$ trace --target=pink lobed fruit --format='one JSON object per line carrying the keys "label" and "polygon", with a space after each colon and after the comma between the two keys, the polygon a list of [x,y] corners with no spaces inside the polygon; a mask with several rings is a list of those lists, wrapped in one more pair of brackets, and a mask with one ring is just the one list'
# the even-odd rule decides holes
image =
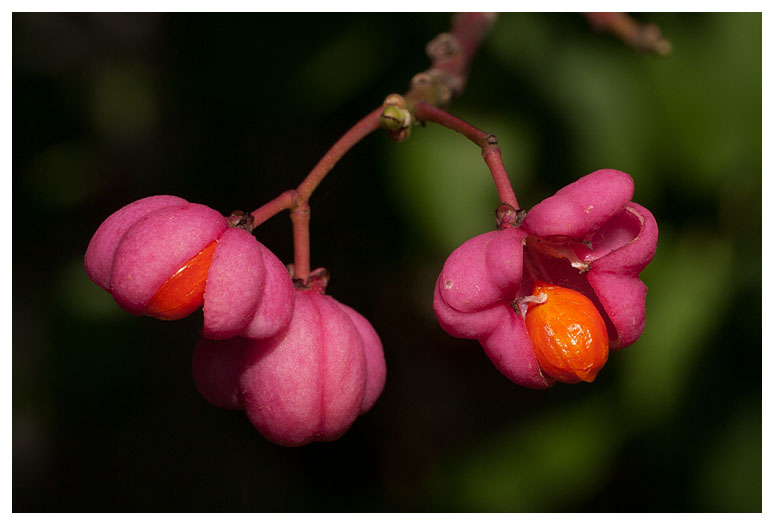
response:
{"label": "pink lobed fruit", "polygon": [[269,337],[281,331],[290,320],[293,308],[293,286],[288,273],[280,261],[249,232],[229,226],[228,221],[216,211],[204,205],[190,203],[176,196],[160,195],[138,200],[118,210],[102,223],[90,241],[85,257],[86,272],[93,281],[110,293],[121,307],[135,315],[146,315],[169,320],[183,318],[204,305],[204,336],[214,339],[228,339],[236,336],[253,337]]}
{"label": "pink lobed fruit", "polygon": [[385,361],[380,340],[370,323],[356,311],[315,289],[297,289],[293,318],[284,331],[269,339],[253,340],[238,338],[218,342],[201,339],[195,349],[193,363],[195,383],[206,401],[223,408],[244,409],[253,425],[270,441],[285,446],[302,446],[314,441],[332,441],[340,437],[352,424],[358,415],[371,409],[384,388],[386,373]]}
{"label": "pink lobed fruit", "polygon": [[477,339],[495,366],[514,383],[533,388],[546,388],[556,381],[541,370],[524,319],[536,281],[544,281],[580,292],[593,302],[605,322],[611,350],[623,348],[637,340],[644,328],[646,287],[638,276],[655,254],[658,234],[656,222],[648,209],[632,202],[633,180],[627,173],[609,169],[596,171],[567,186],[531,209],[520,226],[515,225],[480,235],[465,242],[449,256],[438,278],[434,294],[434,310],[442,328],[455,337]]}
{"label": "pink lobed fruit", "polygon": [[192,366],[193,378],[198,391],[207,402],[218,407],[233,410],[243,410],[242,396],[240,392],[239,379],[244,367],[244,360],[254,341],[242,338],[236,338],[220,341],[200,337],[195,347],[192,360]]}

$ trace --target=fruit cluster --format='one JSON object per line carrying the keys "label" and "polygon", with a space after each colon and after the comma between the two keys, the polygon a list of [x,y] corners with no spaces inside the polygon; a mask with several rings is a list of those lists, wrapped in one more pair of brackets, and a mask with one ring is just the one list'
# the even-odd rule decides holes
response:
{"label": "fruit cluster", "polygon": [[[178,320],[203,307],[203,333],[193,353],[193,374],[197,388],[207,401],[222,408],[244,410],[255,427],[269,440],[287,447],[337,439],[374,404],[384,388],[386,369],[381,341],[366,318],[325,294],[329,274],[322,268],[295,282],[282,262],[233,216],[227,218],[208,207],[165,195],[145,198],[129,204],[106,219],[91,239],[85,258],[86,273],[131,314]],[[647,209],[631,201],[634,183],[629,175],[615,170],[601,170],[579,179],[525,212],[504,203],[496,214],[498,229],[468,240],[449,256],[436,283],[433,306],[442,328],[454,337],[477,339],[497,368],[515,383],[539,390],[557,382],[593,381],[607,360],[609,349],[620,349],[636,341],[644,328],[646,287],[638,276],[654,255],[658,232],[655,220]]]}
{"label": "fruit cluster", "polygon": [[90,278],[111,294],[119,305],[130,313],[169,320],[180,319],[203,307],[204,315],[202,338],[195,348],[193,363],[195,381],[204,398],[213,404],[229,409],[244,409],[256,428],[268,439],[279,444],[293,446],[336,439],[346,431],[357,416],[371,408],[383,389],[386,371],[381,341],[367,320],[358,313],[324,294],[326,279],[318,279],[313,286],[294,285],[284,264],[249,232],[237,226],[211,208],[176,197],[163,195],[144,198],[125,206],[106,219],[92,237],[85,256],[85,267]]}

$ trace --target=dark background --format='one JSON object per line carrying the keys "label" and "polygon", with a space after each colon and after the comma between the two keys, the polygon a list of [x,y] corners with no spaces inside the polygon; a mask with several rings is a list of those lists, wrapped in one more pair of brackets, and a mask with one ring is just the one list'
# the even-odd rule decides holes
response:
{"label": "dark background", "polygon": [[[636,17],[658,23],[675,49],[667,59],[639,54],[574,14],[502,14],[475,59],[466,92],[449,110],[497,136],[521,206],[529,208],[564,185],[598,168],[617,168],[635,177],[635,200],[652,210],[661,228],[657,256],[641,276],[649,287],[646,331],[636,344],[612,356],[595,383],[532,391],[512,384],[496,371],[476,342],[450,338],[439,327],[430,308],[435,279],[448,253],[468,238],[492,228],[497,199],[478,149],[445,128],[415,128],[409,141],[397,145],[380,132],[368,138],[343,159],[312,197],[312,264],[331,270],[330,295],[364,313],[382,337],[389,370],[381,400],[337,442],[285,449],[266,442],[242,413],[213,408],[200,399],[190,376],[190,360],[202,313],[175,323],[131,317],[85,276],[82,259],[89,239],[104,218],[133,199],[169,193],[227,212],[253,209],[297,184],[340,134],[392,92],[405,92],[412,75],[428,67],[424,44],[450,25],[450,14],[13,14],[13,511],[709,511],[761,511],[761,62],[761,14],[650,14]],[[287,263],[292,259],[290,224],[285,213],[257,229],[257,237]]]}

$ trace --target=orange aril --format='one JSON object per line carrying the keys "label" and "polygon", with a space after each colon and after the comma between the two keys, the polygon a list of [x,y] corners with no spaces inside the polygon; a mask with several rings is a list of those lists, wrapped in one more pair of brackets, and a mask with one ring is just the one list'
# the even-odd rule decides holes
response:
{"label": "orange aril", "polygon": [[190,259],[168,279],[155,294],[146,308],[145,314],[154,317],[165,320],[175,320],[183,318],[192,313],[202,306],[207,276],[212,258],[218,241],[213,241],[196,255]]}
{"label": "orange aril", "polygon": [[537,281],[532,296],[537,300],[530,303],[525,317],[526,327],[534,348],[538,363],[545,375],[562,382],[575,383],[581,381],[592,382],[607,360],[609,347],[607,330],[603,319],[592,301],[582,294],[574,290],[560,286]]}

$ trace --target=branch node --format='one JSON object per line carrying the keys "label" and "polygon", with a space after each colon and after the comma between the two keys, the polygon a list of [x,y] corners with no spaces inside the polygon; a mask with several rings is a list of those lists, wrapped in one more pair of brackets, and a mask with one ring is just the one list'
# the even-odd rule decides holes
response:
{"label": "branch node", "polygon": [[234,227],[243,229],[249,232],[252,232],[254,228],[254,216],[241,210],[235,210],[227,217],[227,221],[230,227]]}
{"label": "branch node", "polygon": [[379,118],[380,127],[388,131],[390,137],[395,141],[400,142],[407,139],[414,120],[412,112],[406,109],[406,101],[403,96],[396,94],[392,94],[387,96],[383,104],[383,110]]}
{"label": "branch node", "polygon": [[409,138],[411,131],[411,127],[407,127],[394,131],[387,131],[390,138],[396,142],[402,142]]}
{"label": "branch node", "polygon": [[496,222],[496,228],[500,230],[512,227],[519,227],[523,221],[526,215],[526,211],[522,209],[516,209],[512,206],[506,203],[502,203],[496,210],[495,214]]}
{"label": "branch node", "polygon": [[423,88],[432,86],[433,82],[433,78],[431,76],[428,72],[422,72],[415,74],[411,80],[410,84],[412,88]]}
{"label": "branch node", "polygon": [[597,30],[609,32],[638,51],[653,53],[662,56],[668,56],[672,50],[671,42],[664,38],[658,26],[652,23],[641,23],[636,20],[626,13],[614,12],[604,12],[602,13],[588,13],[584,14],[591,26]]}
{"label": "branch node", "polygon": [[457,38],[450,33],[446,32],[438,35],[427,44],[426,48],[426,52],[428,56],[432,61],[445,60],[458,56],[461,52],[462,48]]}

